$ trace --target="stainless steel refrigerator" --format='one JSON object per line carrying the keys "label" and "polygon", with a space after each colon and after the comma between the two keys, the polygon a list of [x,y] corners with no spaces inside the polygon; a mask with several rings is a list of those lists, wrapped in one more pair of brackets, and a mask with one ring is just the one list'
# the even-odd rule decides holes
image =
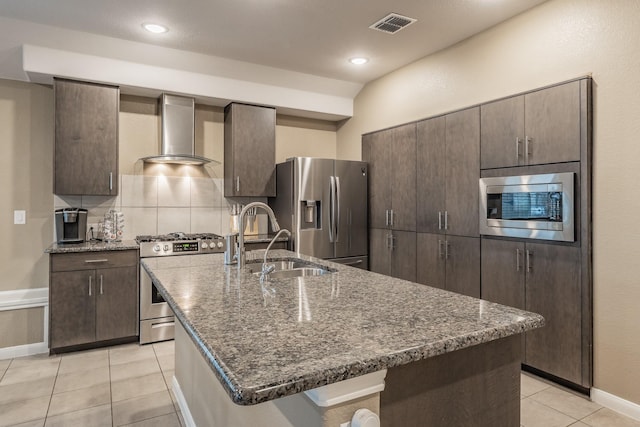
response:
{"label": "stainless steel refrigerator", "polygon": [[276,175],[277,197],[268,199],[280,225],[293,233],[289,242],[289,249],[296,252],[366,269],[368,268],[367,190],[368,169],[367,162],[349,161],[303,157],[295,157],[277,165]]}

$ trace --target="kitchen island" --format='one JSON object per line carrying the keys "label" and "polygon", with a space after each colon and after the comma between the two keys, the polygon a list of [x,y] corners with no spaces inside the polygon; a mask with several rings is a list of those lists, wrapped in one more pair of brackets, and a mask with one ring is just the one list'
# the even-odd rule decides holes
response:
{"label": "kitchen island", "polygon": [[[296,258],[328,267],[333,273],[316,276],[271,280],[262,285],[255,274],[223,264],[223,254],[145,259],[142,264],[175,313],[181,325],[176,325],[176,373],[173,387],[187,422],[199,425],[337,425],[349,421],[355,409],[366,408],[380,414],[384,426],[406,425],[411,418],[420,425],[519,425],[519,404],[520,334],[543,325],[542,316],[508,307],[282,250],[270,251],[270,259]],[[248,258],[247,267],[258,267],[263,251],[252,251],[255,262]]]}

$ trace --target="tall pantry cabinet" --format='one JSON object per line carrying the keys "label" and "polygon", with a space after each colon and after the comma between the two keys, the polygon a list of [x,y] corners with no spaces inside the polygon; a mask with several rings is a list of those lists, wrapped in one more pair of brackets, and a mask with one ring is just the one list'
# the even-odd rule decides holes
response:
{"label": "tall pantry cabinet", "polygon": [[416,281],[416,261],[415,257],[416,237],[416,165],[415,161],[416,149],[416,125],[413,123],[363,136],[363,160],[369,162],[369,185],[370,267],[371,271],[377,272],[412,281]]}

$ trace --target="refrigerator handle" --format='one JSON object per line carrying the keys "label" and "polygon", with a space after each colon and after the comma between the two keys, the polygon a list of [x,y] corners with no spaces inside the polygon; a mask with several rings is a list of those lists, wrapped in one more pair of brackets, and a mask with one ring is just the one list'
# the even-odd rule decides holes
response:
{"label": "refrigerator handle", "polygon": [[334,218],[335,230],[335,242],[339,242],[340,219],[341,213],[340,201],[341,199],[340,178],[337,176],[335,176],[335,203],[336,209],[334,213],[335,214]]}
{"label": "refrigerator handle", "polygon": [[334,237],[334,232],[335,210],[335,177],[330,175],[330,181],[329,194],[330,192],[329,201],[330,205],[329,210],[329,240],[332,244],[335,242]]}

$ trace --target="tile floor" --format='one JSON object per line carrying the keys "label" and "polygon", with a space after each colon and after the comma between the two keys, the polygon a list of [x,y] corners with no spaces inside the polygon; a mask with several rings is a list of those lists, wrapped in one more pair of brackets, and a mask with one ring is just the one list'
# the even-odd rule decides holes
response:
{"label": "tile floor", "polygon": [[[174,348],[173,341],[143,346],[132,344],[50,357],[43,355],[0,361],[0,426],[25,427],[99,427],[103,426],[172,427],[184,427],[184,422],[171,392],[171,381],[174,371]],[[640,422],[629,419],[573,393],[523,372],[521,379],[521,424],[525,427],[640,427]]]}

